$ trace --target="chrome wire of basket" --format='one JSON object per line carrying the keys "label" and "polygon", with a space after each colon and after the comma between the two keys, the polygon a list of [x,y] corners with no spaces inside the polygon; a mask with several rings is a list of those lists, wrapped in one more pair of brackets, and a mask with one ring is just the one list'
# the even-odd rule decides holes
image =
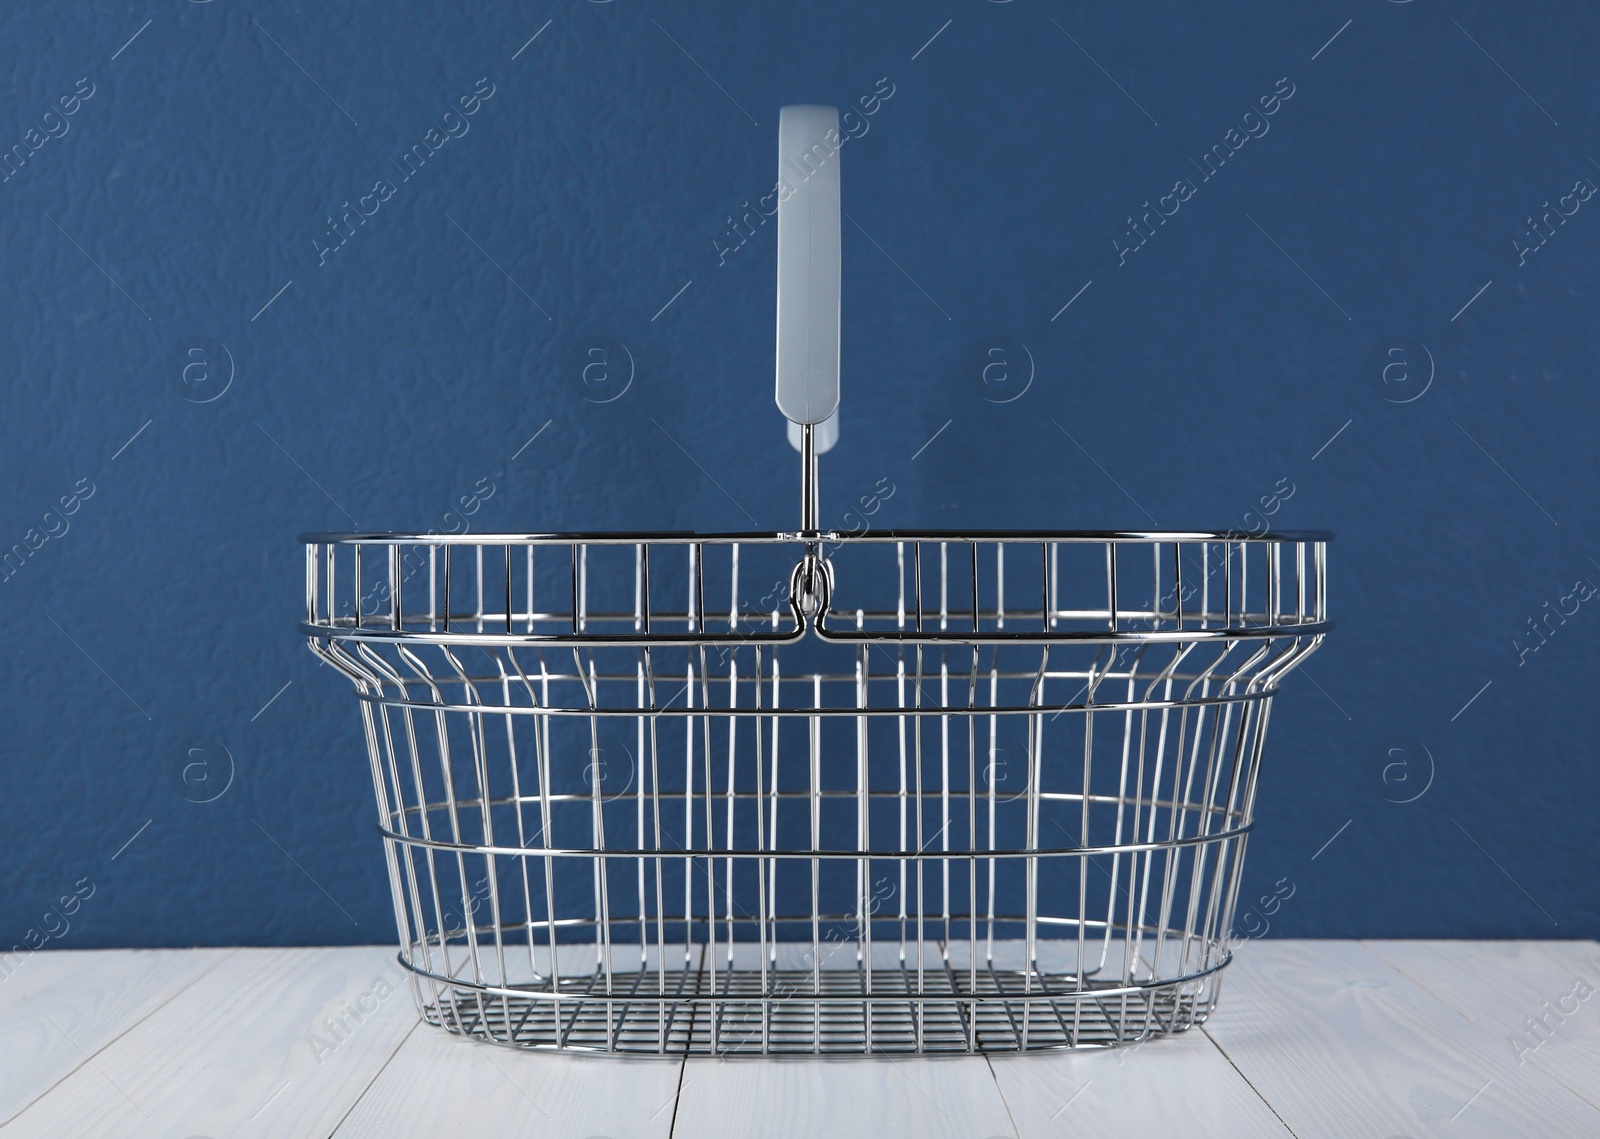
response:
{"label": "chrome wire of basket", "polygon": [[[306,631],[316,652],[357,684],[403,950],[426,1018],[455,1032],[525,1046],[650,1052],[1015,1050],[1120,1043],[1191,1026],[1209,1013],[1224,964],[1272,696],[1281,677],[1317,646],[1326,630],[1323,534],[891,534],[876,536],[716,535],[308,536]],[[787,583],[820,552],[831,572],[830,598],[809,619]]]}
{"label": "chrome wire of basket", "polygon": [[795,184],[779,202],[777,402],[801,457],[801,528],[789,534],[307,534],[307,607],[301,631],[317,654],[356,684],[404,964],[425,1019],[456,1034],[522,1047],[647,1054],[993,1052],[1115,1045],[1192,1027],[1214,1008],[1229,942],[1272,700],[1279,683],[1327,634],[1326,533],[1101,532],[833,533],[819,528],[818,457],[838,439],[839,154],[811,141],[838,130],[834,108],[785,107],[780,117],[780,173]]}

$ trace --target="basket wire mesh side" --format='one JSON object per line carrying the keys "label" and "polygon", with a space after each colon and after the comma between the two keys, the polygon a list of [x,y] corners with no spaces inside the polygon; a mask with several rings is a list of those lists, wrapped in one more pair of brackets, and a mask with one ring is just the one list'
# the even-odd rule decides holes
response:
{"label": "basket wire mesh side", "polygon": [[358,690],[404,963],[426,1019],[453,1032],[516,1046],[657,1054],[983,1052],[1113,1045],[1202,1022],[1218,999],[1274,690],[1326,634],[1325,534],[806,534],[718,535],[308,535],[306,637]]}

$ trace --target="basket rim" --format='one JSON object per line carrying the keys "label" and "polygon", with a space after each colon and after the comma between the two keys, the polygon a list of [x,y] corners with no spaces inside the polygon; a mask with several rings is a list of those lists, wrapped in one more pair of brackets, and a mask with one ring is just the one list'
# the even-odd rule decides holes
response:
{"label": "basket rim", "polygon": [[860,534],[832,531],[809,533],[797,531],[617,531],[467,532],[460,534],[421,534],[413,532],[305,532],[297,535],[297,542],[308,545],[386,544],[397,545],[446,545],[691,543],[695,542],[792,544],[819,541],[834,545],[915,541],[1076,542],[1239,542],[1268,543],[1329,542],[1336,536],[1328,530],[1238,531],[1184,530],[927,530],[891,529]]}
{"label": "basket rim", "polygon": [[431,631],[397,630],[387,626],[299,622],[298,634],[314,640],[361,641],[449,646],[595,648],[661,647],[778,646],[799,643],[810,633],[826,644],[987,645],[1150,644],[1180,644],[1324,637],[1335,629],[1335,621],[1330,619],[1297,624],[1206,629],[1143,631],[937,631],[829,632],[805,623],[779,635],[679,633],[641,634],[539,634],[442,630]]}

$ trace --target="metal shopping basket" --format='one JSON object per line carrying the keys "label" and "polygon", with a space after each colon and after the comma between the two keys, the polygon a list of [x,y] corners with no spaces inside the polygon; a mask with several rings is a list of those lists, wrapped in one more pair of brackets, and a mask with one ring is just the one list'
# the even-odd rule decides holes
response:
{"label": "metal shopping basket", "polygon": [[825,532],[818,527],[817,456],[838,428],[838,160],[832,108],[785,108],[779,142],[790,192],[779,207],[778,401],[802,450],[802,525],[796,532],[720,534],[307,534],[307,613],[302,629],[314,651],[357,686],[404,964],[425,1019],[454,1033],[523,1047],[655,1054],[985,1052],[1115,1045],[1192,1027],[1214,1008],[1230,935],[1273,693],[1326,634],[1325,534],[1176,532]]}

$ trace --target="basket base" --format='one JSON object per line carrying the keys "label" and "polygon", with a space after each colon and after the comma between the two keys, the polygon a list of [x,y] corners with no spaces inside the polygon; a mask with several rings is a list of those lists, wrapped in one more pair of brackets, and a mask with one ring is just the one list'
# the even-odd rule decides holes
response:
{"label": "basket base", "polygon": [[520,1048],[656,1055],[992,1053],[1112,1047],[1182,1031],[1204,1021],[1216,1002],[1217,978],[1210,975],[1157,985],[1076,987],[1077,976],[1000,969],[919,971],[912,965],[905,968],[794,970],[706,970],[611,972],[609,994],[604,973],[562,978],[559,998],[545,987],[489,989],[418,975],[417,993],[424,1020],[456,1034]]}

